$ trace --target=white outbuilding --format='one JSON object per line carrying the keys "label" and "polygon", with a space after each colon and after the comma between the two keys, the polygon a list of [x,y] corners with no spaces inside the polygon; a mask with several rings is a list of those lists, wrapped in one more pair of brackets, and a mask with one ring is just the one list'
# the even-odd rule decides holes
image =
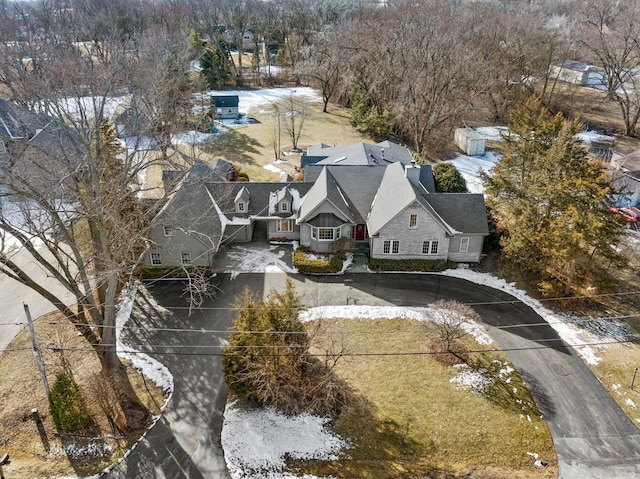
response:
{"label": "white outbuilding", "polygon": [[485,151],[486,141],[485,137],[473,129],[466,127],[464,128],[457,128],[454,137],[454,142],[458,148],[460,148],[466,155],[475,156],[484,155]]}

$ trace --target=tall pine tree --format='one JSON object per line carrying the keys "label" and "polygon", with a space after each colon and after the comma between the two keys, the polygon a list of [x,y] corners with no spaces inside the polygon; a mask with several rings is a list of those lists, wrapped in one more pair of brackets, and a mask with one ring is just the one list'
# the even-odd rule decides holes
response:
{"label": "tall pine tree", "polygon": [[483,175],[488,204],[504,234],[502,241],[503,254],[536,281],[541,292],[548,295],[567,294],[581,282],[595,284],[606,278],[602,273],[603,266],[620,259],[614,249],[622,229],[608,209],[613,192],[606,179],[604,169],[600,162],[590,160],[586,151],[575,136],[580,127],[579,123],[565,121],[560,114],[553,116],[537,99],[533,98],[511,113],[511,134],[505,140],[501,150],[502,156],[490,175]]}

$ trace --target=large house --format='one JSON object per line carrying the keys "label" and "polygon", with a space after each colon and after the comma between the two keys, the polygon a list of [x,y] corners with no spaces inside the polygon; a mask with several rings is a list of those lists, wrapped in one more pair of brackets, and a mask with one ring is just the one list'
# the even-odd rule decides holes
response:
{"label": "large house", "polygon": [[[412,163],[409,151],[396,145],[385,142],[384,146],[377,145],[378,161],[370,161],[372,149],[357,143],[350,158],[334,157],[330,147],[322,148],[327,155],[310,155],[334,158],[327,164],[321,160],[310,162],[304,169],[304,180],[300,182],[263,183],[216,181],[210,167],[202,163],[185,177],[182,184],[155,218],[151,238],[153,243],[147,260],[149,266],[168,267],[183,265],[210,266],[217,250],[223,243],[238,242],[295,240],[317,252],[329,252],[337,240],[346,237],[369,247],[370,257],[404,259],[416,258],[476,262],[480,260],[484,236],[489,234],[483,195],[436,193],[431,166]],[[399,155],[396,161],[381,160],[383,147],[386,160],[394,148],[405,150],[408,156]]]}

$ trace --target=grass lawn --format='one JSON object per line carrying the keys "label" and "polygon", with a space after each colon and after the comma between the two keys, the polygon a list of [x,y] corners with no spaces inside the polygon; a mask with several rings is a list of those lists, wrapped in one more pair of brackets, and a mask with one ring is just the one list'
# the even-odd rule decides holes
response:
{"label": "grass lawn", "polygon": [[[279,175],[263,167],[268,164],[273,163],[275,159],[274,146],[274,134],[277,118],[272,107],[264,106],[249,112],[249,116],[255,119],[257,123],[233,126],[232,130],[212,139],[200,148],[201,158],[207,160],[222,158],[235,164],[248,174],[251,181],[278,181]],[[306,102],[307,114],[298,145],[302,151],[315,144],[324,143],[332,146],[366,141],[373,142],[349,125],[349,110],[330,104],[327,113],[322,113],[322,102]],[[292,150],[292,141],[282,126],[280,136],[281,150],[286,152]],[[290,155],[283,158],[290,164],[290,169],[300,164],[300,155]],[[278,106],[283,106],[281,101]]]}
{"label": "grass lawn", "polygon": [[640,344],[620,344],[606,347],[596,352],[601,359],[597,366],[590,367],[615,400],[636,425],[640,425],[640,370],[636,376],[633,390],[630,383],[633,381],[634,369],[640,367]]}
{"label": "grass lawn", "polygon": [[[92,415],[92,422],[87,430],[80,431],[75,435],[61,436],[55,427],[49,413],[48,404],[33,355],[30,336],[27,329],[23,330],[0,356],[0,375],[3,379],[0,395],[0,454],[10,454],[11,464],[4,467],[4,473],[7,478],[48,477],[54,472],[59,476],[76,475],[82,477],[97,473],[123,455],[148,427],[148,417],[138,424],[132,425],[132,432],[125,437],[114,438],[114,434],[98,405],[92,385],[94,375],[100,371],[100,364],[93,350],[68,322],[56,312],[39,318],[34,324],[39,341],[50,387],[54,384],[56,372],[60,370],[62,356],[51,349],[54,347],[67,349],[64,356],[85,398],[87,407]],[[164,392],[132,368],[127,368],[127,374],[137,398],[154,415],[158,415],[164,402]],[[37,408],[41,417],[46,440],[50,447],[50,454],[45,454],[44,444],[31,414],[32,408]],[[81,454],[89,448],[102,453]]]}
{"label": "grass lawn", "polygon": [[[340,363],[336,372],[363,398],[363,403],[343,413],[334,426],[337,433],[350,440],[353,446],[342,460],[303,468],[306,473],[333,474],[343,478],[391,478],[428,477],[436,471],[454,477],[472,473],[478,478],[557,477],[556,456],[549,431],[517,372],[507,370],[507,357],[494,353],[474,353],[469,362],[484,369],[491,380],[484,393],[462,388],[449,380],[463,371],[442,355],[425,354],[405,355],[349,356]],[[335,337],[346,337],[353,353],[432,352],[419,323],[407,319],[353,320],[326,320],[321,327]],[[536,467],[532,456],[528,452],[539,454],[541,459],[550,462],[549,467]],[[478,350],[479,345],[471,338],[468,346]]]}

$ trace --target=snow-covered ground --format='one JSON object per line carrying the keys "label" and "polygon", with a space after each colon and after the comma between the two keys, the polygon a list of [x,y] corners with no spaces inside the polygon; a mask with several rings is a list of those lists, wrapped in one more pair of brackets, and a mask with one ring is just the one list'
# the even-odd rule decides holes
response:
{"label": "snow-covered ground", "polygon": [[322,100],[317,90],[309,87],[287,87],[283,88],[274,88],[255,90],[224,90],[220,91],[214,90],[207,91],[194,94],[194,100],[203,104],[210,105],[210,97],[216,95],[237,95],[239,99],[238,112],[243,115],[248,115],[250,111],[258,110],[263,107],[272,105],[280,100],[291,96],[302,97],[314,102],[321,102]]}
{"label": "snow-covered ground", "polygon": [[469,192],[474,193],[483,193],[484,189],[479,175],[481,170],[485,172],[490,173],[494,165],[500,159],[500,155],[488,149],[484,156],[470,156],[459,154],[452,159],[447,161],[454,165],[465,179]]}

